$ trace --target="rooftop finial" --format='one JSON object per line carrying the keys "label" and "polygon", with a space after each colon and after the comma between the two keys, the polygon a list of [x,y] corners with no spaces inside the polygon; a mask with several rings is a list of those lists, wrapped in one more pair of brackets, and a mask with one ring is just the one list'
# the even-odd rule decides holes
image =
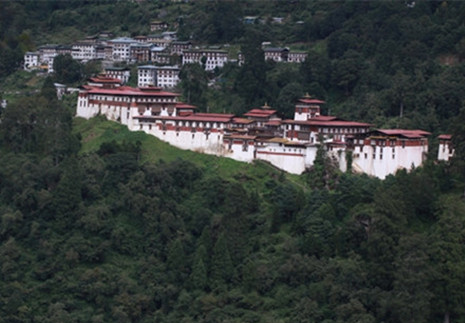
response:
{"label": "rooftop finial", "polygon": [[307,92],[306,93],[304,96],[304,98],[305,98],[309,99],[313,97]]}

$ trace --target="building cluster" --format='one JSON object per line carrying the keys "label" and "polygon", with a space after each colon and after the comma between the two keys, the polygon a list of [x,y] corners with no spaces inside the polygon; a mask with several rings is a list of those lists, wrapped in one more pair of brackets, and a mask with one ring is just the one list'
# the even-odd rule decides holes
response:
{"label": "building cluster", "polygon": [[[409,169],[420,166],[424,160],[428,151],[428,138],[430,133],[420,130],[388,129],[372,129],[372,125],[366,123],[343,120],[337,117],[321,115],[321,106],[326,102],[307,96],[296,101],[294,118],[288,120],[279,118],[277,111],[266,105],[252,109],[240,117],[231,114],[205,113],[197,112],[196,107],[178,101],[178,95],[150,85],[134,88],[126,86],[118,79],[107,77],[94,77],[80,89],[77,105],[77,117],[90,118],[100,114],[127,126],[131,131],[143,131],[180,148],[226,157],[245,162],[251,162],[257,159],[266,161],[278,168],[290,173],[299,174],[312,167],[319,148],[323,147],[328,155],[341,170],[345,171],[349,168],[356,172],[368,174],[382,179],[400,169]],[[450,136],[442,139],[443,158],[451,155]]]}
{"label": "building cluster", "polygon": [[[221,68],[228,62],[237,61],[231,59],[228,52],[220,47],[212,47],[206,48],[194,47],[190,41],[179,41],[175,31],[164,31],[169,27],[164,21],[152,21],[150,25],[151,31],[157,31],[159,34],[137,36],[132,38],[126,37],[113,38],[112,33],[104,32],[97,36],[92,36],[69,45],[61,45],[51,44],[40,46],[37,51],[24,53],[24,69],[29,71],[38,69],[53,72],[53,62],[55,57],[61,54],[69,54],[74,59],[83,63],[93,60],[107,61],[105,65],[112,66],[116,63],[136,64],[141,63],[145,65],[139,66],[138,77],[138,86],[153,85],[165,88],[172,88],[179,82],[179,69],[178,64],[182,65],[194,63],[201,64],[208,72]],[[302,63],[306,58],[307,54],[303,52],[291,51],[287,48],[280,48],[264,47],[265,60],[272,60],[278,62],[285,62]],[[111,67],[105,70],[108,76],[119,78],[125,84],[128,80],[130,71]],[[244,61],[243,54],[239,53],[237,62],[241,65]]]}

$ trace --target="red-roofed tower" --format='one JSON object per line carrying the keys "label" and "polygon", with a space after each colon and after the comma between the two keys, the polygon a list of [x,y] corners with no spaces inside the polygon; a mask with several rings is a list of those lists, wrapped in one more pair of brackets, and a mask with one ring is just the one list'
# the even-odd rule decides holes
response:
{"label": "red-roofed tower", "polygon": [[308,93],[305,96],[298,100],[296,104],[295,111],[294,120],[299,121],[306,121],[314,117],[320,116],[320,105],[325,103],[325,101],[320,100],[312,98]]}

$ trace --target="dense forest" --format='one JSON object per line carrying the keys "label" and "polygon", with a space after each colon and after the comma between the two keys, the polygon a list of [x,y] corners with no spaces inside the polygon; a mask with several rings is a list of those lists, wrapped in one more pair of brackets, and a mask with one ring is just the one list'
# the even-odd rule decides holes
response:
{"label": "dense forest", "polygon": [[[327,100],[332,113],[380,124],[452,132],[456,154],[449,164],[429,160],[422,168],[399,172],[383,181],[366,176],[340,172],[320,153],[313,168],[299,177],[283,173],[263,163],[246,165],[233,161],[225,166],[215,157],[166,148],[157,139],[140,133],[130,133],[122,126],[97,118],[87,121],[74,119],[74,97],[57,100],[52,76],[45,79],[39,92],[10,103],[0,116],[0,322],[255,322],[259,323],[314,322],[394,323],[401,322],[465,322],[465,270],[465,110],[462,105],[465,4],[461,2],[399,2],[215,1],[176,3],[161,1],[0,1],[0,68],[2,77],[14,73],[24,50],[32,49],[43,42],[95,33],[104,28],[130,35],[147,32],[147,22],[159,15],[179,24],[180,36],[208,43],[238,43],[248,59],[243,67],[231,65],[209,76],[200,69],[184,69],[183,73],[202,76],[201,81],[218,80],[214,88],[197,84],[199,107],[237,112],[266,100],[286,115],[294,98],[307,91]],[[271,39],[278,45],[308,46],[309,60],[300,66],[265,63],[259,43]],[[289,24],[233,25],[229,22],[244,15],[285,16]],[[183,81],[181,90],[193,85]]]}

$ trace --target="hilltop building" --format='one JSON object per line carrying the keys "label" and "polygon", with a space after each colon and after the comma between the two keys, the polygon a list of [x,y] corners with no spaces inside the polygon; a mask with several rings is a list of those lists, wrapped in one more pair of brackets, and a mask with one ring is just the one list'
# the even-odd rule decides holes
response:
{"label": "hilltop building", "polygon": [[342,120],[334,116],[321,116],[319,107],[325,102],[306,96],[300,99],[296,104],[294,120],[281,120],[276,111],[267,105],[252,109],[240,117],[230,114],[202,113],[196,112],[196,107],[177,101],[178,94],[164,91],[159,87],[149,86],[134,88],[123,86],[120,80],[111,78],[99,77],[90,79],[89,84],[82,86],[78,97],[77,116],[88,118],[101,114],[112,120],[122,123],[133,131],[141,130],[177,147],[234,159],[245,162],[251,162],[256,159],[264,160],[285,171],[296,174],[300,174],[313,165],[319,147],[323,146],[327,153],[343,172],[350,166],[352,170],[381,178],[394,173],[399,169],[410,169],[421,165],[427,152],[429,132],[419,130],[387,129],[371,130],[371,124]]}

